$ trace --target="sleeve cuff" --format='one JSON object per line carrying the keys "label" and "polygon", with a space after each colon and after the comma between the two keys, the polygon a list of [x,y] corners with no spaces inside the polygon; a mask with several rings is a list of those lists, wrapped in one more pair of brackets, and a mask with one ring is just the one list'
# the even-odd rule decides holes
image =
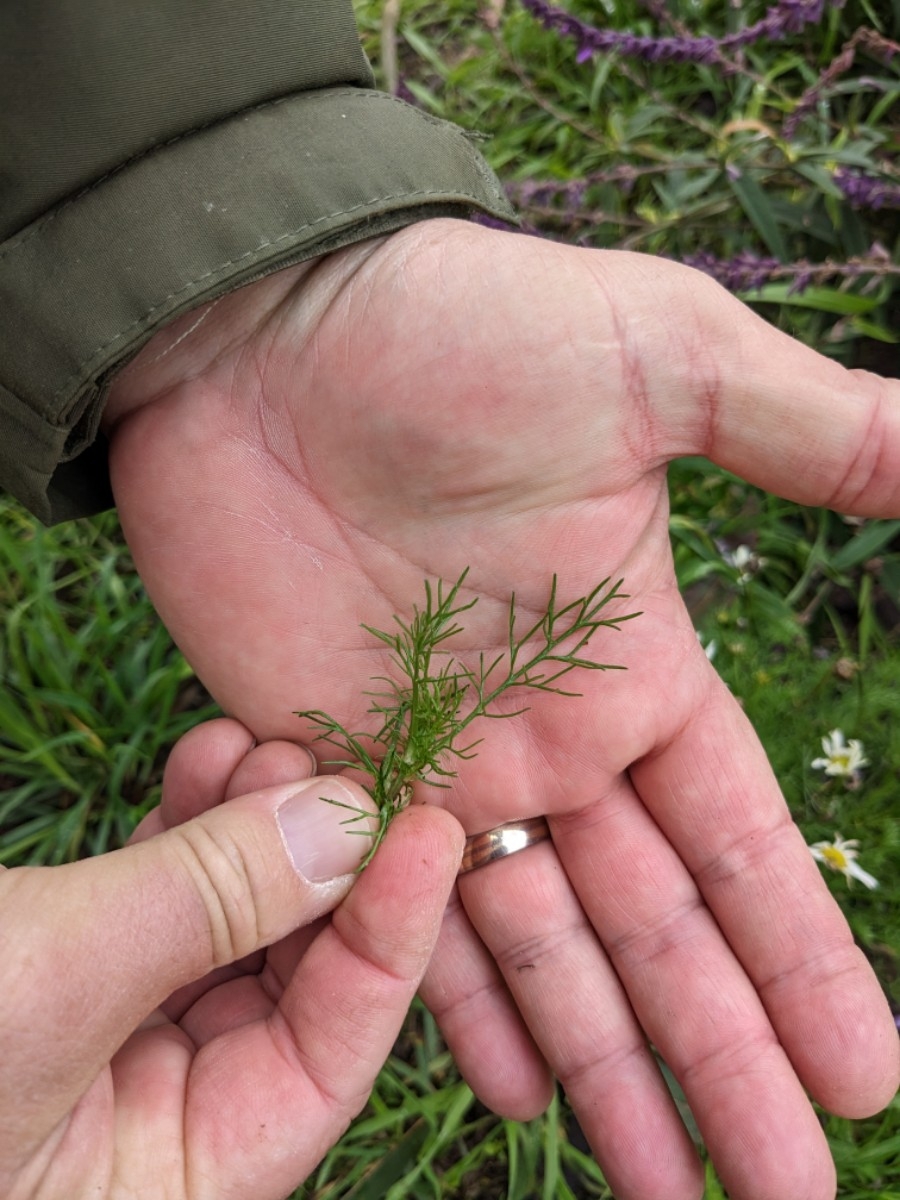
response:
{"label": "sleeve cuff", "polygon": [[0,457],[1,483],[44,522],[62,521],[110,506],[111,500],[102,443],[96,440],[106,382],[159,328],[185,311],[283,267],[437,216],[467,216],[477,211],[511,222],[516,219],[495,176],[465,132],[383,93],[357,88],[336,88],[296,94],[238,114],[222,122],[175,139],[126,164],[39,219],[0,246],[0,417],[12,434]]}

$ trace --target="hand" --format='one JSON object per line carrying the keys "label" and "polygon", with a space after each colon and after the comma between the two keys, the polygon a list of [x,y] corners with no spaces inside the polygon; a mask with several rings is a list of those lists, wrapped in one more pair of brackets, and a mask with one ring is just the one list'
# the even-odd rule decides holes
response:
{"label": "hand", "polygon": [[310,780],[311,758],[299,747],[273,743],[254,749],[251,735],[235,721],[224,720],[196,728],[174,748],[166,773],[161,807],[146,819],[134,846],[69,866],[0,871],[0,905],[5,974],[0,1000],[0,1192],[7,1200],[160,1199],[279,1200],[305,1178],[361,1108],[394,1041],[433,945],[461,853],[462,833],[448,814],[418,806],[393,826],[376,863],[354,878],[364,843],[340,827],[340,812],[318,798],[335,785],[349,803],[365,803],[365,792],[334,780]]}
{"label": "hand", "polygon": [[649,1038],[680,1080],[732,1200],[820,1200],[834,1193],[833,1165],[805,1089],[832,1111],[859,1117],[887,1104],[898,1084],[897,1034],[881,993],[788,813],[761,746],[737,704],[703,655],[676,586],[667,531],[666,462],[698,453],[792,499],[867,515],[900,515],[900,385],[845,370],[771,328],[703,275],[667,261],[627,253],[580,250],[449,221],[433,221],[269,277],[165,329],[115,381],[108,410],[114,487],[128,540],[161,616],[218,700],[262,739],[307,737],[292,710],[321,707],[354,729],[367,728],[365,691],[387,662],[360,622],[383,628],[421,596],[423,577],[455,580],[466,565],[471,593],[482,595],[459,653],[502,648],[510,592],[526,616],[542,611],[553,572],[571,600],[607,576],[622,577],[641,616],[590,649],[628,672],[583,674],[580,700],[535,695],[527,716],[495,724],[450,793],[435,792],[471,834],[516,817],[548,813],[554,840],[463,878],[423,988],[463,1071],[486,1103],[513,1117],[530,1117],[548,1101],[551,1071],[560,1079],[618,1197],[689,1198],[702,1192],[701,1170],[646,1043]]}

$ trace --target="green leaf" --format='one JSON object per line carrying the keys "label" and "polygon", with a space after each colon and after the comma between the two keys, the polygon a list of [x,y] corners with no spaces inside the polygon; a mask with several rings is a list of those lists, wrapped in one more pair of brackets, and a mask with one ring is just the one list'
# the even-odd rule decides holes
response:
{"label": "green leaf", "polygon": [[864,297],[852,292],[821,286],[808,288],[801,292],[791,293],[790,284],[772,283],[751,292],[743,294],[746,299],[758,302],[775,303],[816,310],[839,315],[852,316],[868,313],[878,307],[881,301],[878,297]]}
{"label": "green leaf", "polygon": [[881,520],[871,522],[865,526],[848,542],[829,559],[830,565],[839,572],[850,570],[873,557],[895,537],[900,533],[900,520]]}
{"label": "green leaf", "polygon": [[378,1163],[374,1170],[362,1179],[344,1195],[344,1200],[383,1200],[389,1189],[403,1177],[416,1167],[421,1151],[430,1134],[428,1124],[422,1119],[416,1121],[400,1140]]}
{"label": "green leaf", "polygon": [[858,316],[854,316],[851,321],[853,330],[862,336],[883,342],[887,344],[897,344],[900,340],[892,331],[879,324],[864,319]]}
{"label": "green leaf", "polygon": [[728,174],[728,181],[731,188],[747,216],[773,256],[782,262],[787,261],[789,257],[786,245],[772,210],[771,203],[765,192],[749,173],[742,171],[735,176],[732,172]]}

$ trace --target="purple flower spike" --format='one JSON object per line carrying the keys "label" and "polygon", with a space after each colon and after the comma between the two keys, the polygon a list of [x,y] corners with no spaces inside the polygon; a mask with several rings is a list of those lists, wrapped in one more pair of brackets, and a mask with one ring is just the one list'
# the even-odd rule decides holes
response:
{"label": "purple flower spike", "polygon": [[821,285],[837,279],[851,279],[864,275],[879,276],[900,276],[900,266],[892,263],[890,255],[880,243],[874,243],[865,255],[842,262],[827,261],[814,263],[803,259],[790,263],[781,263],[775,258],[759,256],[745,249],[729,259],[721,259],[706,251],[684,257],[682,261],[687,265],[705,272],[729,290],[737,292],[759,291],[767,282],[789,281],[788,294],[800,294],[812,285]]}
{"label": "purple flower spike", "polygon": [[776,258],[759,256],[745,249],[730,259],[720,259],[707,252],[702,252],[683,258],[683,262],[710,275],[730,291],[748,291],[761,289],[781,266]]}
{"label": "purple flower spike", "polygon": [[[804,26],[821,21],[827,0],[783,0],[769,8],[762,19],[740,31],[717,39],[711,36],[687,37],[672,36],[654,37],[594,27],[543,0],[522,0],[523,5],[547,28],[574,39],[578,45],[577,62],[584,62],[597,52],[615,50],[624,55],[652,63],[659,61],[709,63],[719,62],[723,51],[736,50],[759,40],[775,41],[800,31]],[[841,7],[844,0],[830,0],[833,7]]]}
{"label": "purple flower spike", "polygon": [[886,208],[900,208],[900,184],[891,182],[857,171],[853,171],[838,166],[833,177],[835,182],[854,208],[869,208],[875,210]]}

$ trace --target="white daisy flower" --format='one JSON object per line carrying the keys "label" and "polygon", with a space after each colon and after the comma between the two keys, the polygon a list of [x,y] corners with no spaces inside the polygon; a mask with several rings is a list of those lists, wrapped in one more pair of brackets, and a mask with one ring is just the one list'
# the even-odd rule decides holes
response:
{"label": "white daisy flower", "polygon": [[810,852],[816,860],[831,869],[842,873],[850,884],[854,878],[868,888],[875,889],[879,886],[877,879],[860,867],[857,861],[859,843],[857,839],[843,840],[840,834],[836,834],[833,841],[820,841],[809,846]]}
{"label": "white daisy flower", "polygon": [[756,554],[747,544],[740,544],[733,550],[726,548],[721,550],[723,561],[729,566],[738,572],[738,583],[746,584],[759,569],[766,564],[766,560]]}
{"label": "white daisy flower", "polygon": [[843,732],[839,729],[834,729],[821,740],[824,756],[814,759],[811,764],[814,769],[823,769],[826,775],[856,778],[863,767],[869,765],[863,753],[863,743],[857,739],[850,739],[849,743],[845,741]]}

